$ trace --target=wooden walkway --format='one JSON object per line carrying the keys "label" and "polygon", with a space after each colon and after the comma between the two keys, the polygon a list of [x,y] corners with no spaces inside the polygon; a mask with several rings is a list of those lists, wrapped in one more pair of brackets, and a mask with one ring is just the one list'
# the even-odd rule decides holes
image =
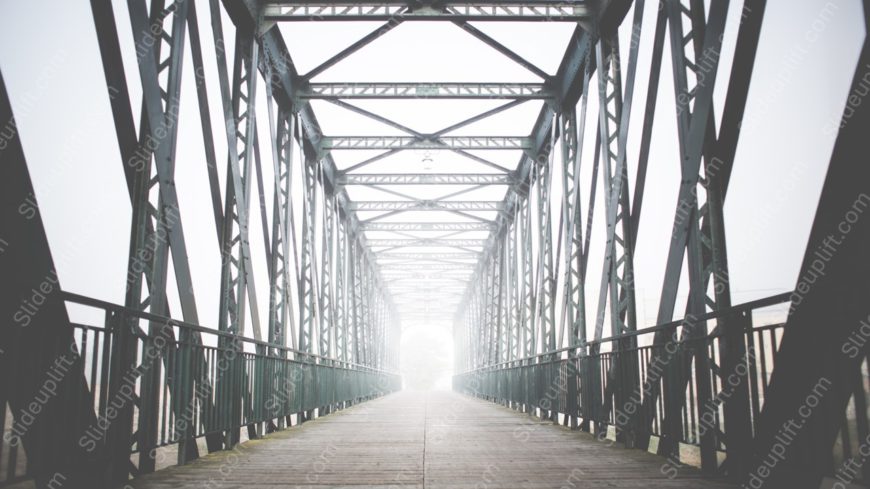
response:
{"label": "wooden walkway", "polygon": [[736,486],[701,479],[698,472],[689,468],[681,468],[677,478],[669,479],[662,471],[663,459],[641,451],[610,447],[608,441],[600,442],[587,435],[535,419],[495,404],[449,392],[402,392],[368,402],[266,437],[241,444],[235,450],[210,454],[186,466],[169,468],[137,479],[128,486],[138,489],[277,488],[323,489],[327,488],[428,489],[563,489],[634,488],[657,489],[732,489]]}

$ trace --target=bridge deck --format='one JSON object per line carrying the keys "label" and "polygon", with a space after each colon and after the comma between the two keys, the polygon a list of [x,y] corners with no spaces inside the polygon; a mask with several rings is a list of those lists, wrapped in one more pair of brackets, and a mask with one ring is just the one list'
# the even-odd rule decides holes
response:
{"label": "bridge deck", "polygon": [[625,450],[594,439],[587,434],[571,431],[488,402],[449,392],[400,392],[240,445],[233,451],[210,454],[187,466],[170,468],[143,477],[130,484],[137,489],[192,488],[219,487],[224,489],[286,487],[318,489],[337,487],[487,489],[506,488],[553,489],[568,488],[729,489],[737,486],[701,479],[698,471],[682,467],[676,479],[668,479],[661,471],[663,459],[638,450]]}

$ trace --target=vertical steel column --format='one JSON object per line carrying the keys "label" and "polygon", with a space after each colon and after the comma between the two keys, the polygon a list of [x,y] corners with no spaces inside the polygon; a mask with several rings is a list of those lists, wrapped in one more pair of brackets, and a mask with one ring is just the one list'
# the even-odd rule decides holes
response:
{"label": "vertical steel column", "polygon": [[488,331],[489,333],[488,355],[486,365],[492,365],[497,364],[499,359],[501,342],[500,333],[501,304],[500,300],[501,284],[501,261],[502,251],[499,246],[494,246],[491,258],[491,276],[489,288],[489,306],[490,310]]}
{"label": "vertical steel column", "polygon": [[300,311],[299,350],[304,353],[314,353],[313,345],[316,323],[320,315],[317,312],[317,291],[315,285],[315,272],[314,268],[316,219],[317,185],[317,172],[319,161],[307,157],[303,167],[303,215],[301,249],[301,260],[298,292],[299,296]]}
{"label": "vertical steel column", "polygon": [[[291,112],[279,108],[274,141],[275,161],[274,169],[275,181],[272,216],[272,248],[270,267],[270,293],[269,342],[284,346],[286,345],[288,329],[292,332],[292,328],[288,328],[288,321],[292,324],[292,317],[290,303],[290,279],[288,261],[292,257],[289,245],[290,222],[291,176],[293,163],[295,118]],[[271,89],[267,83],[267,92],[271,95]]]}
{"label": "vertical steel column", "polygon": [[[306,155],[303,167],[303,213],[300,266],[298,278],[298,295],[300,320],[298,341],[299,349],[302,354],[304,377],[307,382],[314,382],[317,361],[309,355],[315,353],[315,333],[318,329],[318,322],[322,317],[318,312],[318,293],[316,279],[315,257],[316,253],[315,243],[316,237],[316,214],[319,160]],[[313,400],[309,398],[309,393],[313,392],[316,397],[315,389],[304,386],[301,406],[312,407]],[[314,415],[313,408],[300,414],[300,419],[311,420]]]}
{"label": "vertical steel column", "polygon": [[[236,34],[232,95],[230,99],[222,47],[218,48],[219,68],[229,144],[229,158],[224,217],[222,287],[219,326],[221,330],[244,335],[247,295],[250,295],[252,327],[255,339],[261,339],[259,319],[254,282],[251,276],[252,269],[248,236],[249,226],[248,216],[250,199],[247,190],[250,185],[250,172],[253,159],[254,108],[256,67],[259,49],[253,39],[253,33],[247,33],[239,29]],[[217,39],[220,33],[216,32]]]}
{"label": "vertical steel column", "polygon": [[496,238],[498,243],[496,247],[499,259],[497,264],[498,272],[497,296],[498,300],[497,306],[496,331],[496,351],[494,363],[498,364],[507,361],[510,348],[510,339],[511,335],[509,322],[510,314],[510,300],[507,291],[510,269],[507,259],[508,252],[507,247],[507,231],[503,230]]}
{"label": "vertical steel column", "polygon": [[335,338],[336,357],[339,362],[348,362],[348,325],[349,321],[348,306],[347,274],[348,268],[348,240],[345,220],[338,218],[337,223],[336,273]]}
{"label": "vertical steel column", "polygon": [[[682,169],[682,184],[680,189],[672,239],[659,314],[659,322],[668,322],[672,317],[684,252],[688,254],[690,293],[686,316],[688,320],[683,334],[688,338],[701,338],[707,334],[707,322],[694,322],[692,318],[706,312],[708,302],[715,310],[730,304],[727,284],[724,289],[715,286],[717,293],[712,299],[707,297],[708,281],[711,274],[719,285],[727,279],[723,228],[721,224],[721,193],[707,195],[706,209],[716,226],[707,237],[701,236],[698,196],[699,172],[704,154],[708,151],[716,132],[713,126],[712,94],[717,71],[729,1],[712,3],[708,23],[704,24],[704,7],[701,1],[691,0],[688,6],[677,0],[669,0],[666,4],[669,22]],[[681,393],[690,377],[690,359],[681,360],[682,375],[676,386],[668,389],[673,398],[665,401],[669,407],[665,422],[669,434],[661,448],[672,453],[677,451],[680,411],[686,400]],[[693,354],[697,396],[696,402],[702,412],[698,415],[710,414],[713,392],[709,354],[704,342],[696,342]],[[703,470],[710,472],[717,470],[716,452],[718,447],[715,430],[703,430],[700,434]],[[706,165],[707,175],[716,185],[716,163],[708,160]],[[683,31],[684,17],[688,17],[692,31],[685,35]],[[708,263],[704,263],[705,243]],[[682,436],[696,436],[693,432]],[[726,302],[718,305],[717,300]]]}
{"label": "vertical steel column", "polygon": [[596,324],[596,341],[602,337],[606,300],[610,299],[611,334],[617,335],[636,330],[633,265],[629,213],[627,166],[624,157],[620,157],[620,133],[628,130],[622,125],[623,113],[622,80],[618,41],[615,35],[611,39],[602,38],[596,45],[596,53],[600,109],[599,128],[601,135],[601,157],[604,164],[603,178],[607,219],[607,240],[605,261]]}
{"label": "vertical steel column", "polygon": [[515,398],[512,393],[512,364],[508,363],[515,359],[515,349],[518,342],[517,316],[516,297],[517,286],[516,281],[516,256],[515,235],[511,224],[504,224],[501,236],[502,256],[502,286],[500,294],[502,303],[501,319],[502,323],[501,333],[503,337],[502,354],[499,362],[504,364],[505,371],[503,376],[504,382],[504,405],[510,408],[514,407]]}
{"label": "vertical steel column", "polygon": [[508,290],[510,324],[508,330],[510,341],[508,352],[508,360],[515,360],[523,357],[523,340],[522,333],[524,329],[522,322],[523,302],[521,293],[523,276],[522,270],[518,269],[518,238],[519,226],[515,215],[506,233],[506,241],[508,249],[508,263],[506,268],[509,272]]}
{"label": "vertical steel column", "polygon": [[[702,218],[701,231],[702,238],[709,236],[710,251],[702,257],[705,264],[703,283],[708,284],[712,274],[716,308],[721,309],[731,305],[725,233],[722,208],[728,186],[745,106],[766,4],[766,0],[746,0],[743,7],[730,80],[718,137],[712,157],[705,159],[705,187],[707,199],[704,210],[709,210]],[[753,432],[746,375],[741,375],[738,367],[745,364],[754,351],[747,349],[742,337],[750,317],[728,317],[724,322],[720,321],[717,325],[725,335],[721,358],[722,368],[720,378],[726,379],[735,374],[740,378],[739,382],[724,402],[724,422],[727,429],[723,440],[727,457],[726,470],[732,479],[737,480],[745,474],[751,465],[751,451]]]}
{"label": "vertical steel column", "polygon": [[[742,475],[744,485],[766,489],[784,487],[801,489],[819,487],[825,475],[839,483],[859,471],[864,457],[856,451],[841,464],[835,465],[834,455],[841,431],[848,430],[849,418],[866,416],[858,396],[866,396],[866,375],[864,369],[870,350],[866,333],[870,315],[870,261],[867,254],[870,249],[870,182],[866,174],[866,163],[870,148],[867,129],[870,125],[870,104],[847,104],[839,121],[839,129],[791,302],[791,306],[766,394],[753,447],[751,472]],[[866,93],[870,52],[870,38],[865,37],[849,90],[850,94]]]}
{"label": "vertical steel column", "polygon": [[332,279],[333,259],[335,210],[333,198],[327,196],[324,191],[322,213],[323,239],[321,252],[320,275],[320,309],[321,317],[319,335],[319,355],[332,358],[332,345],[335,323],[335,315],[333,299],[333,283]]}
{"label": "vertical steel column", "polygon": [[362,324],[362,306],[363,290],[362,279],[360,267],[360,249],[361,245],[358,236],[354,236],[353,239],[348,239],[349,249],[349,254],[350,278],[352,282],[352,292],[350,296],[352,300],[352,350],[353,354],[352,361],[357,364],[363,363],[363,355],[361,338],[363,325]]}
{"label": "vertical steel column", "polygon": [[520,231],[522,238],[520,254],[522,281],[523,310],[520,320],[520,324],[523,329],[523,342],[524,346],[522,356],[528,357],[536,354],[537,347],[534,321],[535,315],[535,301],[534,272],[532,266],[533,255],[532,250],[532,231],[530,198],[523,201],[520,213]]}
{"label": "vertical steel column", "polygon": [[371,277],[364,246],[358,250],[358,260],[360,271],[361,296],[360,305],[361,320],[360,325],[359,338],[361,349],[361,363],[366,366],[371,366],[372,363],[371,358],[372,353],[370,327],[371,329],[371,306],[372,300],[371,281]]}
{"label": "vertical steel column", "polygon": [[[292,326],[292,307],[290,303],[290,279],[288,261],[292,252],[289,247],[291,182],[295,118],[292,112],[278,108],[277,119],[273,117],[271,84],[266,82],[268,101],[271,146],[273,154],[273,169],[274,179],[271,242],[271,250],[269,268],[270,289],[269,310],[268,342],[285,347],[287,340],[288,320]],[[283,415],[277,417],[277,424],[270,420],[265,429],[271,431],[284,428],[289,418]],[[282,389],[289,389],[280,370],[275,369],[271,383]],[[286,359],[286,350],[270,348],[267,355]],[[270,63],[266,62],[267,73],[271,74]],[[294,330],[290,326],[291,336]],[[271,76],[267,76],[267,80],[271,80]]]}
{"label": "vertical steel column", "polygon": [[[249,193],[255,129],[255,94],[259,47],[254,41],[254,32],[240,27],[236,31],[234,66],[231,89],[228,72],[220,18],[221,12],[216,0],[210,2],[223,110],[228,146],[228,163],[224,218],[221,245],[222,266],[218,329],[240,336],[244,335],[247,296],[250,296],[252,329],[256,340],[262,339],[248,235],[249,227]],[[218,398],[227,400],[225,422],[229,425],[238,425],[242,415],[242,396],[238,389],[244,379],[244,363],[237,353],[226,353],[227,368],[218,373]],[[229,429],[225,437],[227,448],[235,445],[240,437],[238,429]],[[222,339],[220,347],[237,350],[241,346],[237,340]]]}
{"label": "vertical steel column", "polygon": [[540,326],[540,338],[542,352],[552,351],[556,349],[555,309],[556,280],[554,270],[554,256],[552,233],[550,190],[552,179],[552,166],[554,155],[553,147],[555,146],[557,125],[554,120],[550,137],[547,160],[540,163],[539,176],[537,183],[538,203],[538,225],[540,233],[539,238],[539,260],[537,270],[537,297]]}
{"label": "vertical steel column", "polygon": [[[131,232],[131,251],[128,277],[133,278],[125,301],[128,307],[169,317],[166,293],[170,238],[183,247],[183,234],[174,183],[175,156],[181,75],[188,5],[187,1],[174,2],[166,9],[163,1],[152,2],[152,12],[149,20],[144,3],[131,0],[128,4],[134,37],[141,48],[137,51],[138,63],[143,90],[143,111],[139,146],[144,152],[137,161],[148,174],[139,173],[134,198],[134,228]],[[156,347],[153,340],[144,343],[143,357],[146,361],[140,381],[137,445],[139,449],[139,473],[148,473],[155,469],[153,449],[157,443],[159,395],[162,389],[159,365],[171,346]],[[185,255],[179,256],[180,248],[172,252],[176,265],[183,261],[181,276],[187,275],[187,295],[182,303],[187,306],[186,319],[195,309]],[[162,335],[167,325],[150,320],[147,333],[153,338]],[[148,283],[149,296],[144,302],[141,297],[146,274],[150,276]],[[150,178],[152,154],[156,165],[157,179]],[[160,56],[163,42],[168,45],[168,56],[164,59]],[[165,85],[161,84],[162,71],[166,72]],[[191,450],[190,444],[185,439],[184,450]]]}
{"label": "vertical steel column", "polygon": [[[9,463],[5,476],[17,476],[15,455],[22,449],[27,458],[27,473],[34,476],[35,487],[46,487],[57,483],[56,474],[61,473],[65,487],[103,487],[128,478],[133,407],[132,402],[119,405],[116,419],[108,428],[106,443],[101,443],[92,450],[80,444],[82,433],[98,424],[81,356],[58,284],[58,278],[18,130],[11,131],[4,143],[0,168],[0,220],[3,224],[4,239],[0,241],[0,276],[4,280],[0,303],[0,317],[4,317],[0,333],[0,343],[4,350],[0,357],[0,400],[4,415],[7,402],[13,419],[8,420],[13,429],[4,429],[4,457]],[[56,395],[40,406],[39,416],[33,416],[32,404],[46,388],[46,374],[59,366],[65,365],[69,372],[56,382]],[[121,336],[112,345],[125,355],[116,358],[118,379],[131,375],[135,365],[135,355],[130,343]],[[17,127],[6,86],[0,72],[0,119],[13,128]],[[37,290],[44,292],[43,300],[33,313],[22,317],[22,305],[32,301]],[[113,329],[122,323],[113,315],[107,315],[107,328]],[[113,400],[118,394],[117,383],[107,388]],[[53,283],[48,292],[44,288]]]}
{"label": "vertical steel column", "polygon": [[579,413],[578,394],[578,371],[578,353],[582,358],[586,353],[585,272],[582,265],[583,245],[582,212],[579,172],[581,144],[586,111],[586,90],[589,78],[588,73],[584,78],[584,92],[581,109],[581,121],[578,128],[576,112],[572,109],[560,115],[563,168],[562,182],[563,186],[563,212],[565,267],[565,283],[561,330],[567,330],[568,337],[567,404],[566,423],[570,422],[572,429],[577,427]]}
{"label": "vertical steel column", "polygon": [[[607,234],[606,252],[599,296],[595,333],[596,342],[602,338],[605,311],[609,297],[611,334],[617,336],[636,330],[636,312],[634,286],[632,232],[630,224],[630,213],[628,175],[625,153],[625,142],[628,126],[629,110],[623,111],[622,76],[617,33],[609,37],[602,37],[596,44],[596,57],[599,98],[599,129],[601,149],[601,159],[604,163],[603,179]],[[636,344],[634,336],[614,343],[613,366],[608,375],[604,391],[603,407],[595,429],[601,430],[611,409],[621,409],[637,384],[637,371],[631,360],[633,353],[622,354],[626,351],[631,352]],[[629,420],[622,416],[616,416],[617,439],[630,445],[634,442]],[[592,353],[599,354],[600,346],[596,343]]]}
{"label": "vertical steel column", "polygon": [[[585,345],[585,275],[582,269],[583,238],[581,197],[579,177],[579,159],[580,145],[578,139],[578,132],[582,135],[582,127],[578,130],[576,111],[571,110],[560,115],[563,168],[562,181],[563,189],[563,224],[564,228],[563,239],[565,266],[565,299],[562,312],[563,330],[567,331],[569,352],[573,356],[576,352],[574,348]],[[560,347],[563,339],[560,335]]]}

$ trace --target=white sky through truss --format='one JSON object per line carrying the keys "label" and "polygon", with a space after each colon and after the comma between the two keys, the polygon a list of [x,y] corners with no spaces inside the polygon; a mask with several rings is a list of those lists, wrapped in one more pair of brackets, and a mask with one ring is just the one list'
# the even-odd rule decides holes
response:
{"label": "white sky through truss", "polygon": [[[130,210],[88,2],[25,1],[0,3],[0,66],[9,92],[63,289],[123,304]],[[835,136],[824,131],[842,109],[864,33],[860,0],[833,0],[829,18],[819,28],[820,4],[811,0],[770,0],[768,4],[747,109],[747,125],[741,137],[725,211],[733,302],[739,303],[793,288]],[[541,82],[539,78],[448,22],[408,22],[316,77],[315,82],[414,81]],[[666,45],[648,181],[635,258],[639,326],[652,325],[656,314],[679,178],[669,49]],[[217,327],[220,255],[212,222],[193,79],[189,76],[182,83],[177,182],[200,318],[206,326]],[[414,288],[430,291],[426,300],[401,305],[407,316],[404,358],[419,358],[435,350],[432,370],[419,374],[435,383],[449,371],[436,366],[450,354],[439,345],[451,344],[453,291],[444,282],[459,283],[453,271],[427,274],[407,273]],[[382,24],[367,22],[287,23],[279,25],[299,73],[304,73]],[[554,74],[574,26],[568,23],[480,23],[475,26],[549,73]],[[421,132],[436,131],[507,101],[389,101],[355,100],[350,103]],[[488,173],[500,171],[449,152],[415,150],[388,157],[356,171],[362,173]],[[322,100],[311,103],[326,135],[406,135],[399,131]],[[498,115],[448,134],[452,136],[485,135],[527,136],[543,102],[529,101]],[[627,152],[637,154],[649,63],[655,2],[648,2]],[[132,99],[141,97],[126,2],[113,1]],[[593,226],[586,304],[595,305],[603,251],[603,216],[599,214]],[[597,102],[592,96],[580,172],[583,193],[588,196]],[[213,132],[222,135],[215,60],[205,56]],[[415,211],[383,219],[396,222],[453,222],[474,220],[449,213]],[[268,290],[262,235],[250,233],[257,289]],[[385,190],[431,199],[467,186],[384,186]],[[728,74],[741,2],[732,2],[720,73]],[[520,158],[517,150],[471,152],[507,170],[515,168]],[[349,187],[352,200],[402,200],[397,195],[366,187]],[[449,199],[495,201],[504,199],[505,186],[493,186]],[[197,0],[204,53],[213,53],[207,2]],[[336,163],[342,170],[375,154],[367,151],[334,151]],[[449,234],[451,239],[484,237],[484,231],[417,232],[413,235],[435,238]],[[720,75],[713,101],[719,118],[726,88]],[[401,252],[454,253],[456,248],[408,247]],[[392,231],[366,231],[370,239],[403,238]],[[261,319],[268,310],[268,294],[261,293],[259,308]],[[224,15],[225,39],[232,48],[231,21]],[[797,63],[789,64],[785,56],[798,48],[802,54]],[[261,132],[261,153],[268,159],[267,132]],[[226,155],[226,141],[216,137],[217,155]],[[177,293],[169,293],[171,311],[179,311]],[[259,209],[252,206],[251,223],[260,221]],[[263,164],[266,180],[271,179],[271,165]],[[265,118],[264,96],[256,109]],[[489,220],[493,213],[468,212]],[[192,72],[188,51],[184,70]],[[622,49],[629,45],[624,26]],[[431,291],[441,289],[451,291],[440,296]],[[217,165],[223,183],[225,167]],[[364,220],[378,213],[360,213]],[[553,215],[558,218],[558,193]]]}

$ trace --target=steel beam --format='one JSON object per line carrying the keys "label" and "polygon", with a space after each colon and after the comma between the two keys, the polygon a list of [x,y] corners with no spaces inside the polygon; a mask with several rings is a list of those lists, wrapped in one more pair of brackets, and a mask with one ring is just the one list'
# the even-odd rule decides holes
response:
{"label": "steel beam", "polygon": [[436,273],[426,272],[417,272],[391,271],[393,272],[383,274],[384,282],[388,284],[404,281],[437,280],[447,280],[459,283],[467,283],[471,275],[464,271],[460,274],[455,271],[451,271],[448,275],[443,272]]}
{"label": "steel beam", "polygon": [[[834,458],[843,440],[849,440],[849,433],[866,421],[866,376],[864,368],[870,349],[866,334],[870,309],[870,262],[866,259],[870,245],[870,221],[865,214],[870,204],[870,183],[863,171],[870,144],[866,129],[870,124],[870,106],[850,103],[844,109],[830,162],[791,303],[789,314],[765,396],[753,447],[750,471],[741,475],[745,485],[757,484],[750,480],[762,479],[764,487],[817,488],[826,476],[849,481],[860,476],[862,457],[857,450],[840,465]],[[849,93],[860,93],[866,88],[867,68],[870,64],[870,40],[865,39],[854,73]],[[866,428],[859,429],[859,445],[863,446]],[[766,461],[771,453],[777,453],[777,464]],[[839,474],[851,473],[855,475],[842,479]]]}
{"label": "steel beam", "polygon": [[[11,128],[2,148],[3,163],[0,167],[0,216],[3,234],[0,244],[0,279],[3,283],[0,305],[3,321],[0,333],[0,404],[5,427],[3,444],[4,472],[0,480],[13,484],[25,478],[33,478],[34,482],[21,482],[36,487],[47,487],[61,481],[65,487],[99,487],[107,481],[126,481],[129,476],[131,430],[134,406],[132,402],[119,402],[113,421],[92,451],[80,443],[84,433],[98,424],[86,374],[85,352],[78,346],[62,296],[58,277],[23,148],[5,83],[0,72],[0,119]],[[116,357],[119,374],[128,375],[135,366],[135,354],[126,340],[113,343],[114,350],[125,354]],[[117,381],[103,387],[114,400],[118,393]],[[26,458],[26,471],[19,469],[17,461]],[[12,418],[6,418],[7,406]]]}
{"label": "steel beam", "polygon": [[405,271],[444,271],[461,270],[459,271],[473,270],[475,265],[474,263],[469,263],[465,264],[459,263],[436,263],[430,264],[420,263],[418,264],[381,264],[381,270],[384,271],[394,270]]}
{"label": "steel beam", "polygon": [[502,136],[446,136],[435,138],[422,138],[410,136],[326,136],[319,141],[319,149],[323,151],[340,150],[390,150],[397,149],[404,150],[417,149],[442,150],[524,150],[531,149],[531,144],[528,138],[524,137]]}
{"label": "steel beam", "polygon": [[344,100],[357,99],[501,99],[524,100],[545,100],[553,96],[544,84],[536,83],[456,83],[442,82],[420,83],[352,82],[310,83],[300,95],[303,99],[340,99]]}
{"label": "steel beam", "polygon": [[494,223],[480,222],[368,222],[361,225],[364,231],[408,231],[412,232],[417,231],[490,231],[495,225]]}
{"label": "steel beam", "polygon": [[479,253],[463,252],[441,253],[416,253],[394,252],[380,252],[375,254],[379,261],[392,260],[422,261],[429,260],[478,260],[480,256]]}
{"label": "steel beam", "polygon": [[434,173],[430,174],[358,174],[350,173],[339,176],[338,183],[345,185],[472,185],[510,185],[516,182],[509,173],[477,174],[438,174]]}
{"label": "steel beam", "polygon": [[293,2],[268,0],[263,10],[263,18],[267,21],[388,21],[393,19],[431,21],[515,21],[578,22],[591,16],[591,10],[585,1],[465,2],[439,2],[439,6],[429,5],[425,2],[410,9],[407,2],[399,1],[364,2]]}
{"label": "steel beam", "polygon": [[[165,186],[170,182],[152,178],[152,151],[141,149],[136,137],[135,126],[112,8],[101,0],[91,2],[118,141],[133,209],[127,294],[126,303],[132,309],[146,311],[160,309],[159,304],[167,304],[165,287],[162,291],[152,279],[158,278],[149,256],[163,256],[159,243],[167,241],[156,238],[156,227],[166,236],[165,224],[174,226],[180,216],[164,213],[170,217],[158,226],[155,222],[157,216],[151,201],[157,201],[164,210],[176,208],[172,199],[174,190]],[[176,269],[175,274],[181,301],[181,312],[184,319],[194,323],[199,322],[192,288],[188,287],[191,282],[183,241],[170,239],[169,243]],[[170,87],[177,87],[180,71],[177,65],[169,61],[175,56],[179,56],[179,44],[183,45],[183,32],[178,30],[186,24],[174,14],[165,15],[156,2],[155,12],[161,14],[164,25],[168,19],[177,26],[158,43],[153,46],[153,55],[158,56],[165,42],[171,47],[159,70],[168,73],[165,82]],[[190,32],[190,44],[194,67],[202,66],[202,55],[194,5],[187,5],[187,26]],[[211,126],[209,121],[203,128],[206,156],[209,166],[209,180],[213,190],[217,185]],[[174,131],[178,94],[173,88],[174,95],[164,91],[171,102],[167,104],[167,126],[161,129],[167,138],[175,137]],[[199,455],[195,444],[186,432],[182,437],[178,454],[178,463],[185,463]],[[210,121],[207,100],[203,100],[206,80],[197,78],[197,93],[199,97],[201,120]],[[216,197],[212,191],[217,233],[223,220],[219,192]],[[209,451],[219,450],[221,446],[220,436],[208,427],[211,434],[206,436]],[[212,393],[211,381],[201,374],[195,381],[199,392]],[[154,138],[144,121],[140,137],[152,147],[160,140]],[[147,284],[149,295],[159,295],[156,301],[142,298],[143,282]],[[165,29],[157,17],[152,27],[155,31]],[[200,415],[213,407],[204,402],[200,407]],[[192,333],[191,340],[200,345],[200,333]],[[200,354],[196,361],[204,365],[205,357]],[[119,480],[126,480],[125,474],[115,473]],[[168,365],[167,357],[163,356],[164,365]],[[175,386],[175,380],[171,379],[168,384]]]}
{"label": "steel beam", "polygon": [[[136,52],[143,95],[140,147],[144,149],[137,159],[126,164],[142,165],[144,171],[139,174],[133,205],[135,222],[132,231],[128,274],[132,279],[125,301],[128,307],[169,317],[166,293],[170,244],[175,241],[172,254],[185,319],[198,322],[179,206],[174,183],[175,159],[182,66],[189,2],[175,2],[166,7],[164,1],[152,2],[150,16],[143,2],[130,1],[129,6],[131,26],[137,44],[147,47]],[[144,473],[155,470],[154,448],[157,444],[158,430],[157,426],[160,382],[159,370],[152,367],[163,360],[165,352],[146,342],[143,355],[146,373],[141,380],[137,441],[140,447],[138,471]],[[152,337],[162,336],[165,325],[157,321],[148,321],[148,334]],[[186,441],[185,455],[195,456],[195,449]],[[150,296],[144,301],[141,296],[146,282]],[[148,44],[148,39],[155,39],[155,31],[160,42]],[[150,175],[152,168],[156,171],[156,179]],[[151,204],[157,200],[156,208]]]}
{"label": "steel beam", "polygon": [[356,201],[350,203],[349,208],[354,211],[501,211],[504,203],[496,201]]}
{"label": "steel beam", "polygon": [[366,245],[373,248],[382,247],[458,247],[462,248],[467,247],[479,247],[485,244],[485,239],[431,239],[422,238],[418,239],[377,239],[367,240]]}

